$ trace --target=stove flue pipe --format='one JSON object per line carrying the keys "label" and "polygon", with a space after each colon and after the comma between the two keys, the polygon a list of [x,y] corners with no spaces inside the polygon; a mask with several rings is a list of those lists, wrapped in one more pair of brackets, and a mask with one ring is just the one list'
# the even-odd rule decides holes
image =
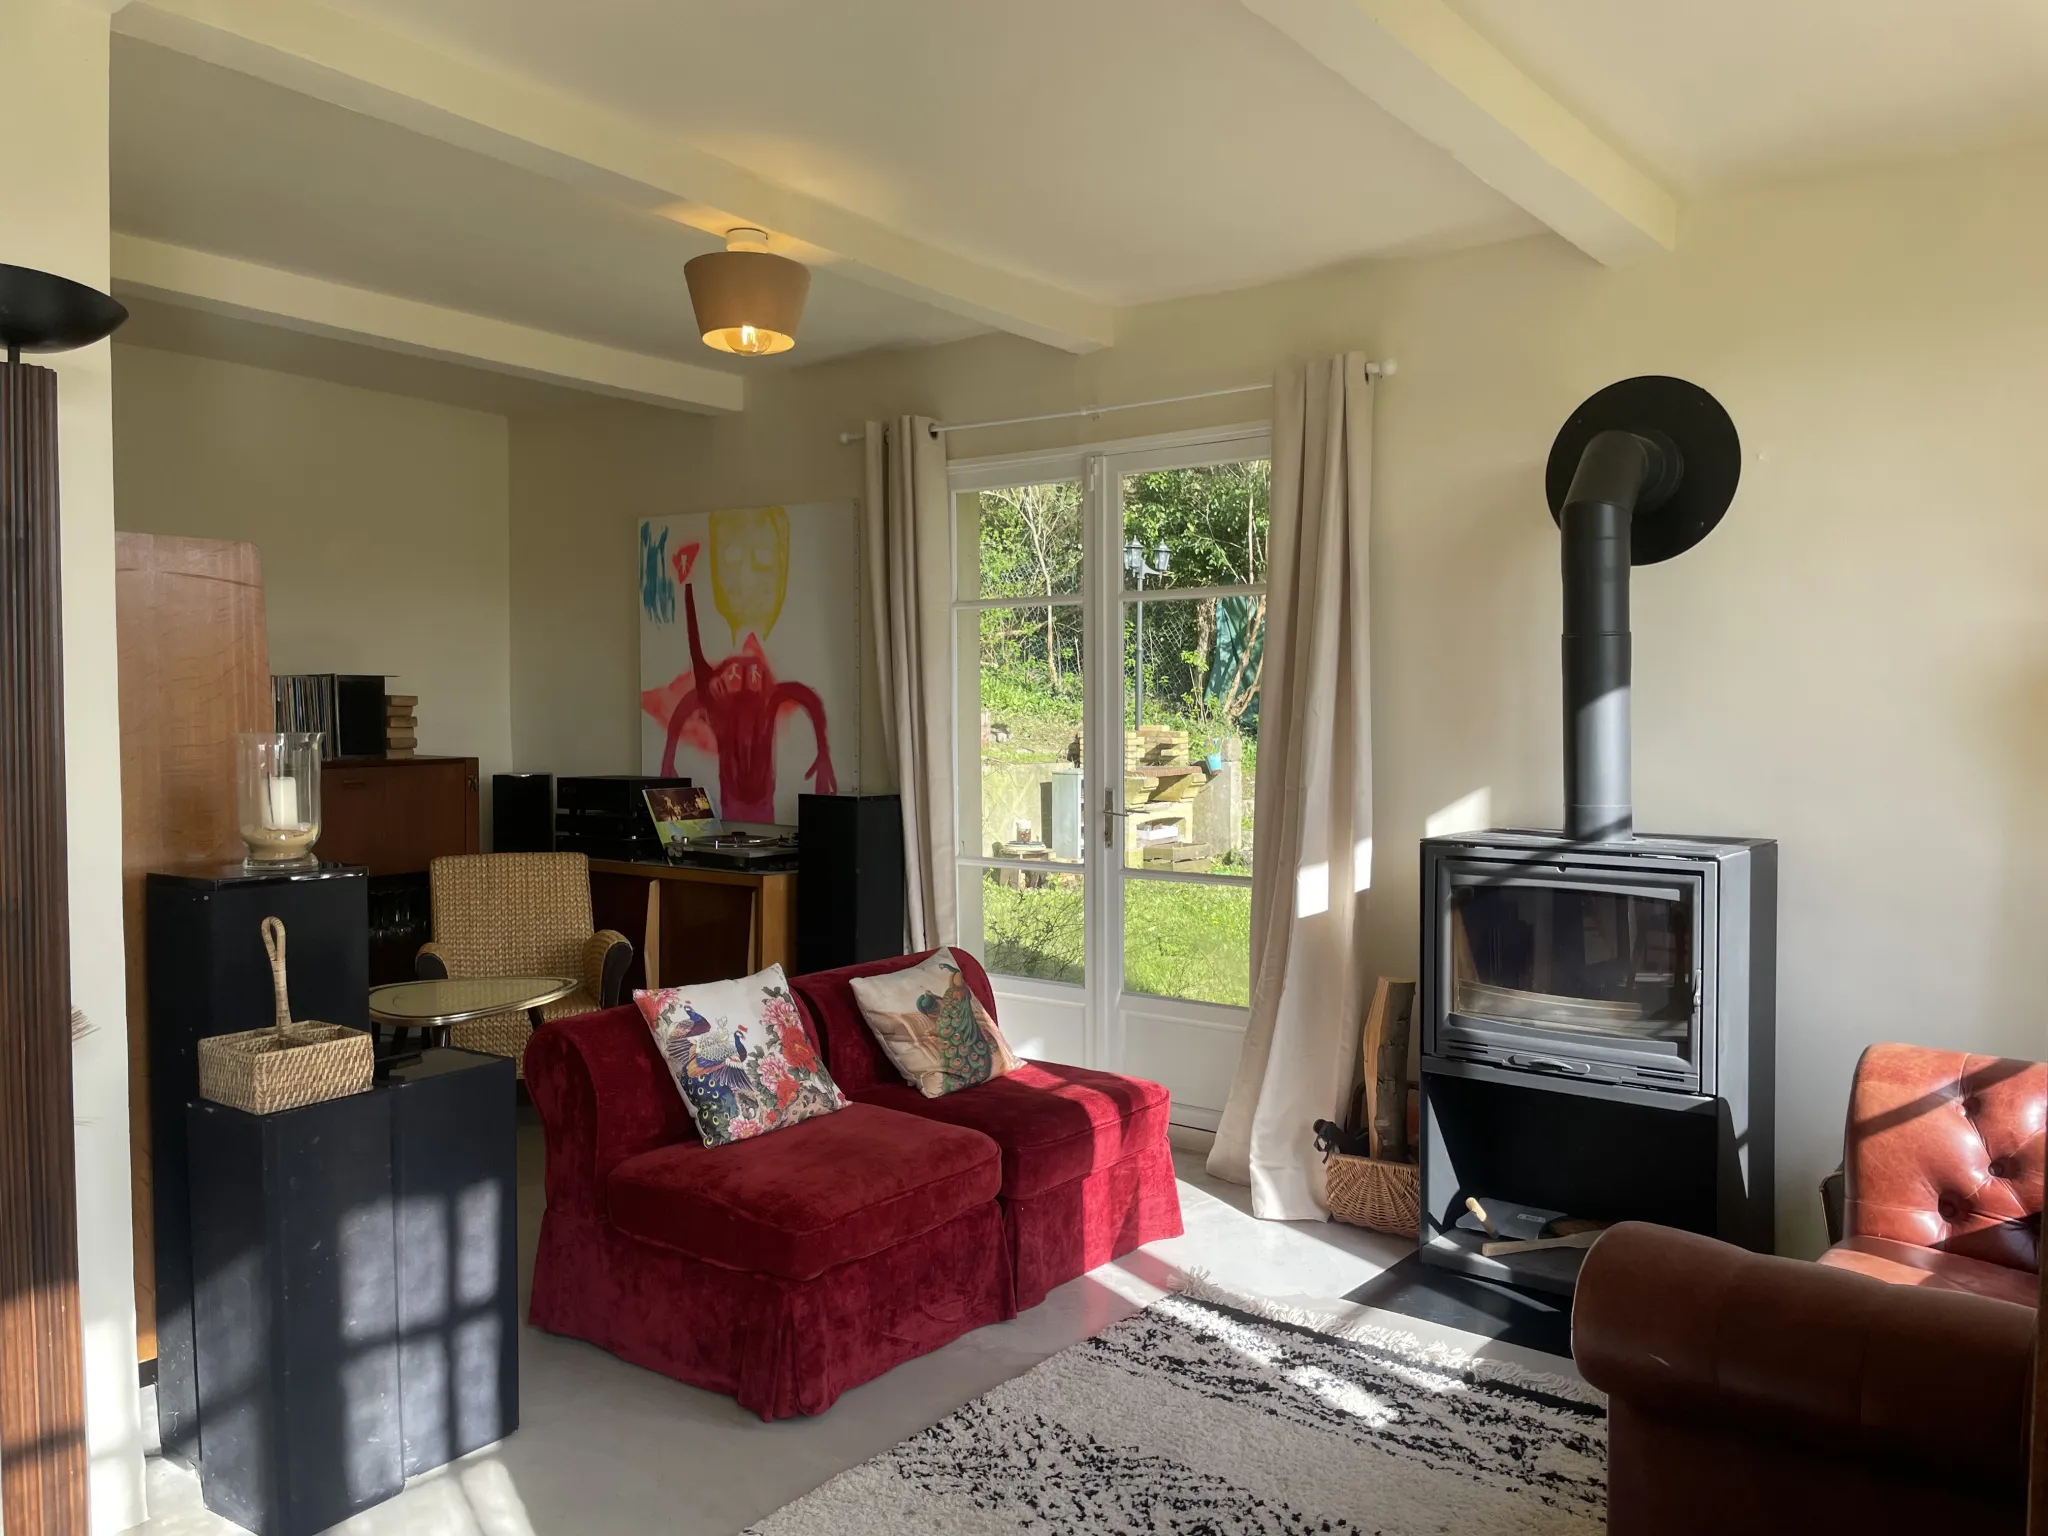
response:
{"label": "stove flue pipe", "polygon": [[1579,842],[1626,840],[1633,835],[1631,768],[1631,645],[1629,603],[1632,524],[1637,510],[1667,501],[1684,470],[1677,448],[1664,434],[1606,430],[1593,437],[1582,452],[1561,512],[1563,724],[1566,834]]}

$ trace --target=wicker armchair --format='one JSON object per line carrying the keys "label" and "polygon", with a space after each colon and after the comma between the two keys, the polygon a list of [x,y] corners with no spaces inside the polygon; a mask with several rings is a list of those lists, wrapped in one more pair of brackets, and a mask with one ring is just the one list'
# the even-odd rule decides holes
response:
{"label": "wicker armchair", "polygon": [[[415,970],[423,978],[554,974],[581,980],[577,990],[542,1010],[547,1019],[574,1016],[618,1003],[633,950],[629,941],[615,930],[593,931],[587,858],[576,852],[442,856],[432,861],[430,872],[434,940],[420,949]],[[510,1012],[451,1026],[451,1044],[522,1061],[531,1026],[525,1012]]]}

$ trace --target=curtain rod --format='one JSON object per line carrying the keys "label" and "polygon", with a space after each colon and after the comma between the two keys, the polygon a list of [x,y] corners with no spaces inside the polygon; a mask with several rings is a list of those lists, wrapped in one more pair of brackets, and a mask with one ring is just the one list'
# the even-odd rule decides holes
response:
{"label": "curtain rod", "polygon": [[[1267,381],[1201,392],[1105,405],[1096,405],[1034,415],[960,423],[935,423],[932,428],[933,435],[1084,417],[1095,417],[1106,413],[1226,397],[1272,389],[1271,381]],[[1397,372],[1397,361],[1390,359],[1384,362],[1367,362],[1366,371],[1370,377],[1391,377]],[[842,432],[838,437],[842,445],[863,440],[864,432]]]}

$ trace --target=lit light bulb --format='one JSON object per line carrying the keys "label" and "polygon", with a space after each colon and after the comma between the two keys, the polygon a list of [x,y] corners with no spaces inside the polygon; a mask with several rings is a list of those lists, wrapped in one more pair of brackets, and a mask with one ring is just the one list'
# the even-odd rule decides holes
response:
{"label": "lit light bulb", "polygon": [[749,324],[743,324],[739,329],[739,336],[736,350],[746,355],[758,355],[762,349],[761,339],[755,327]]}

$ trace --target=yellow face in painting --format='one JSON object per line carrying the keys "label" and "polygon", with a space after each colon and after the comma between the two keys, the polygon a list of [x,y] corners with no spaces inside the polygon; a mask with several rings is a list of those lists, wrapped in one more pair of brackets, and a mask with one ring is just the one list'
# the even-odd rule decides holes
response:
{"label": "yellow face in painting", "polygon": [[765,639],[777,622],[786,594],[790,547],[788,520],[782,507],[774,506],[710,514],[710,567],[715,605],[729,624],[734,645],[749,631]]}

